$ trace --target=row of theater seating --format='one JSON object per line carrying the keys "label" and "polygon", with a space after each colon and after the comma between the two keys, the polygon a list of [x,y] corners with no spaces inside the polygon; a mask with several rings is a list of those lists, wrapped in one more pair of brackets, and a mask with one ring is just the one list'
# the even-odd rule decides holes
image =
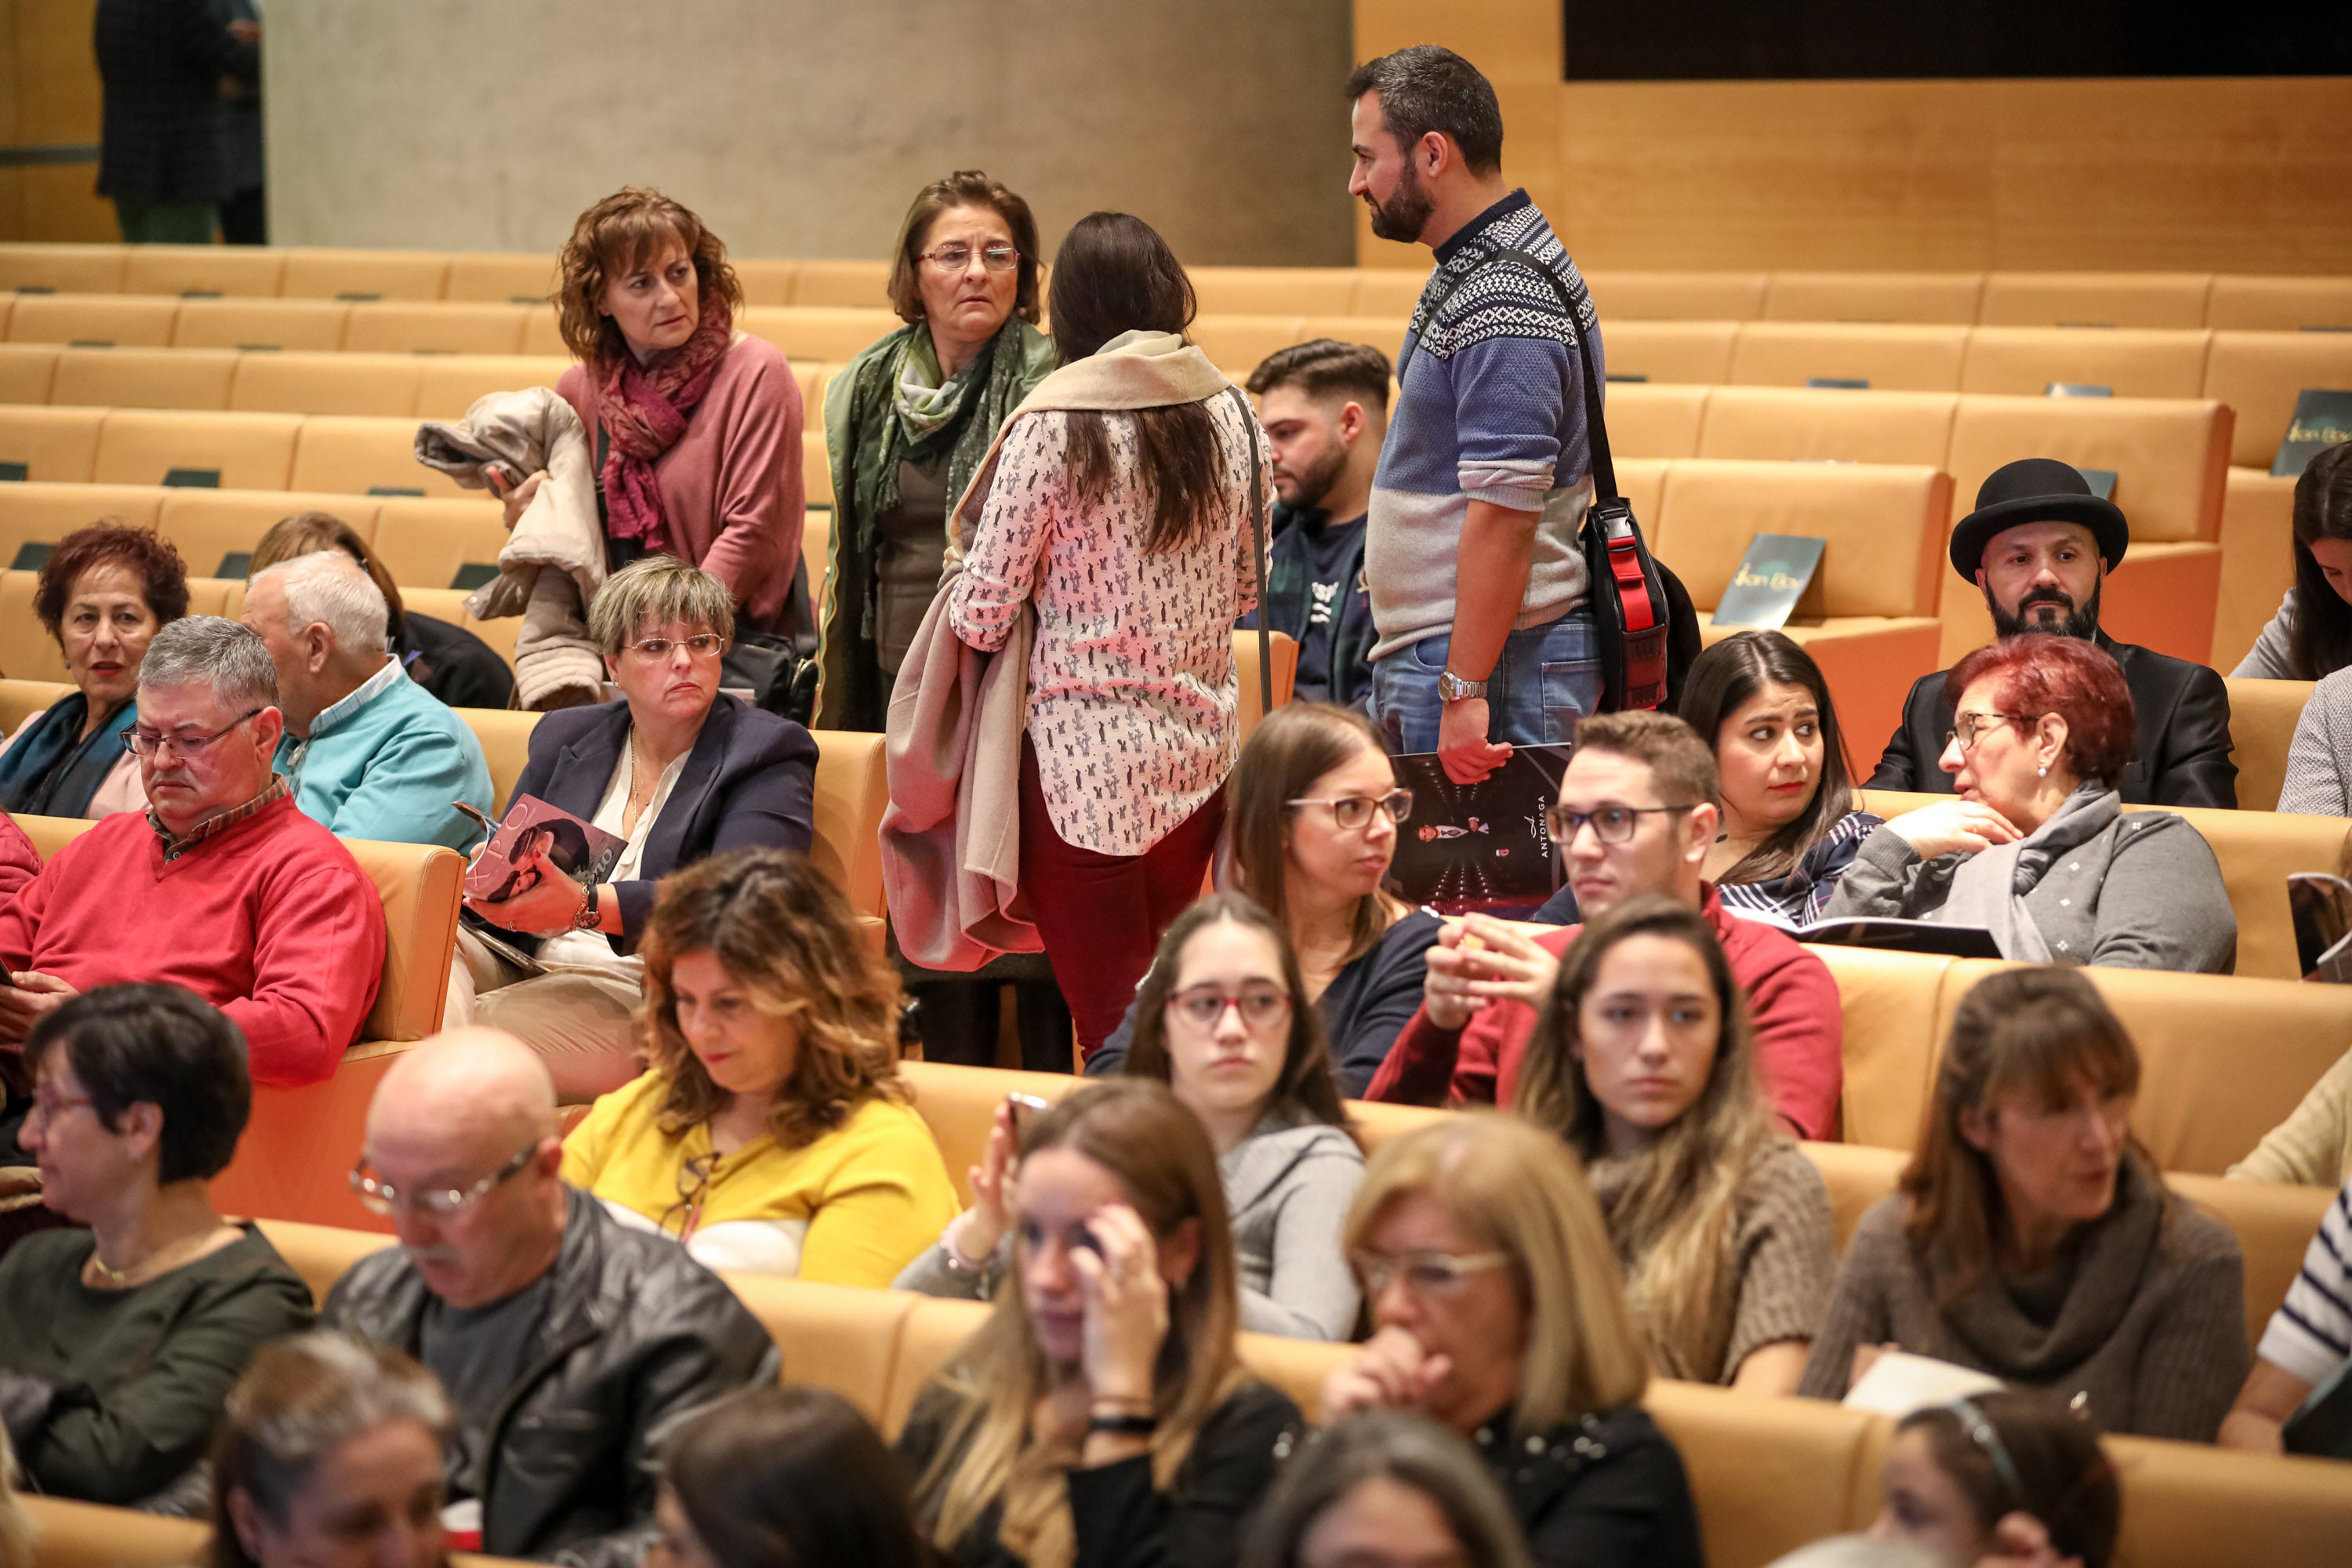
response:
{"label": "row of theater seating", "polygon": [[[1584,274],[1605,319],[1683,319],[2276,330],[2352,329],[2352,279],[2342,277],[2158,272],[1643,271],[1604,268]],[[0,290],[476,302],[533,301],[549,296],[557,281],[551,254],[17,243],[0,246]],[[1400,319],[1412,309],[1427,276],[1424,268],[1202,267],[1189,271],[1205,312],[1370,314]],[[732,258],[751,305],[875,306],[886,303],[887,259],[799,260]]]}

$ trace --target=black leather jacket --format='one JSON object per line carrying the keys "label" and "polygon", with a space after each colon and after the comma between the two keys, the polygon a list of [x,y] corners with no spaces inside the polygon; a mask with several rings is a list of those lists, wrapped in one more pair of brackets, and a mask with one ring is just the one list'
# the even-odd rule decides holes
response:
{"label": "black leather jacket", "polygon": [[[767,1332],[717,1276],[692,1260],[674,1238],[622,1227],[594,1198],[572,1191],[548,1310],[524,1375],[509,1394],[484,1443],[483,1551],[490,1555],[555,1562],[579,1568],[635,1568],[656,1534],[656,1458],[676,1419],[736,1389],[779,1377],[779,1354]],[[364,1258],[336,1285],[325,1305],[320,1322],[418,1355],[428,1289],[399,1248]]]}

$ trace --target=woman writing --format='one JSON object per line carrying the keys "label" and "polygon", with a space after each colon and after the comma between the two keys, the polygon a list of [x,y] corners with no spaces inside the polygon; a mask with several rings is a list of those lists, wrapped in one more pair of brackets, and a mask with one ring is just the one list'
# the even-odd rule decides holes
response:
{"label": "woman writing", "polygon": [[587,888],[567,877],[545,876],[507,900],[467,900],[467,929],[460,931],[454,1017],[503,1027],[545,1056],[565,1103],[583,1103],[638,1076],[633,1044],[644,965],[637,952],[661,877],[727,848],[766,845],[804,853],[812,839],[815,743],[802,726],[719,692],[720,659],[735,625],[727,587],[712,575],[672,558],[635,562],[608,579],[591,613],[591,627],[622,700],[548,714],[531,731],[529,759],[511,793],[539,797],[626,842],[607,880]]}
{"label": "woman writing", "polygon": [[[1363,1174],[1363,1159],[1349,1132],[1298,968],[1270,916],[1242,894],[1220,894],[1200,900],[1171,926],[1139,992],[1134,1045],[1125,1065],[1128,1075],[1164,1081],[1210,1132],[1234,1234],[1244,1330],[1300,1338],[1342,1340],[1354,1325],[1360,1301],[1339,1247],[1339,1229]],[[1009,1227],[1007,1188],[1013,1144],[1010,1109],[1001,1107],[981,1169],[973,1176],[976,1203],[950,1227],[938,1251],[917,1263],[899,1284],[935,1294],[977,1293]]]}
{"label": "woman writing", "polygon": [[201,1465],[225,1399],[256,1348],[312,1322],[311,1293],[256,1227],[225,1222],[208,1199],[205,1183],[228,1165],[251,1106],[244,1042],[234,1023],[175,985],[119,985],[92,990],[61,1005],[37,1025],[24,1049],[37,1082],[20,1141],[40,1167],[44,1202],[85,1229],[44,1230],[18,1240],[0,1261],[0,1413],[26,1476],[49,1495],[184,1513],[201,1506],[206,1494]]}
{"label": "woman writing", "polygon": [[1958,796],[1899,816],[1871,833],[1830,900],[1823,915],[1905,917],[1988,930],[2004,958],[2024,962],[2229,973],[2235,963],[2237,924],[2214,853],[2187,820],[2163,811],[2124,813],[2115,786],[2129,759],[2135,726],[2131,693],[2113,658],[2087,639],[2036,634],[2003,639],[1967,655],[1945,679],[1957,718],[1939,765],[1953,776]]}
{"label": "woman writing", "polygon": [[1853,807],[1852,774],[1831,694],[1820,668],[1801,647],[1779,630],[1737,632],[1699,655],[1685,678],[1677,710],[1715,752],[1723,811],[1720,828],[1702,870],[1729,910],[1801,929],[1817,920],[1864,839],[1882,819]]}
{"label": "woman writing", "polygon": [[[1293,702],[1277,709],[1257,726],[1244,747],[1227,789],[1234,885],[1265,907],[1286,930],[1326,1040],[1342,1095],[1360,1099],[1421,1001],[1427,955],[1444,926],[1434,913],[1412,910],[1381,889],[1397,847],[1397,826],[1411,811],[1412,792],[1401,790],[1378,731],[1360,713],[1329,704]],[[1134,1009],[1087,1066],[1089,1075],[1118,1072],[1125,1063],[1139,1014]]]}
{"label": "woman writing", "polygon": [[1124,1080],[1086,1087],[1038,1115],[1023,1145],[1010,1275],[986,1323],[918,1398],[897,1447],[913,1479],[917,1523],[958,1567],[1230,1568],[1241,1522],[1273,1479],[1278,1441],[1299,1416],[1291,1400],[1244,1372],[1235,1352],[1238,1307],[1231,1238],[1213,1150],[1197,1119],[1157,1083]]}
{"label": "woman writing", "polygon": [[121,811],[145,809],[139,766],[121,738],[135,720],[138,669],[150,642],[162,626],[186,615],[189,599],[184,563],[173,545],[148,530],[102,522],[68,533],[41,567],[35,592],[34,611],[62,653],[75,690],[26,721],[0,748],[0,811],[95,819]]}
{"label": "woman writing", "polygon": [[1921,1146],[1902,1175],[1900,1190],[1865,1213],[1849,1246],[1800,1391],[1813,1397],[1842,1398],[1883,1347],[1934,1357],[2061,1395],[2111,1432],[2210,1442],[2248,1367],[2240,1248],[2228,1228],[2172,1196],[2128,1128],[2141,1066],[2130,1038],[2084,976],[2059,968],[2009,970],[1979,982],[1960,1002],[1940,1064]]}
{"label": "woman writing", "polygon": [[1191,282],[1158,233],[1131,216],[1096,212],[1076,224],[1056,255],[1049,295],[1060,364],[1003,430],[956,522],[978,514],[947,609],[955,636],[979,651],[999,650],[1031,604],[1036,615],[1020,786],[1020,880],[1085,1053],[1096,1051],[1119,1023],[1163,930],[1200,890],[1224,815],[1222,788],[1238,747],[1237,682],[1231,626],[1255,602],[1252,511],[1268,491],[1268,457],[1247,399],[1181,335],[1195,311]]}
{"label": "woman writing", "polygon": [[2352,664],[2352,443],[2340,442],[2314,455],[2296,481],[2292,504],[2292,542],[2294,582],[2272,621],[2264,626],[2252,648],[2231,673],[2233,679],[2272,679],[2318,681]]}
{"label": "woman writing", "polygon": [[2047,1395],[2021,1390],[2002,1390],[1916,1412],[1900,1421],[1882,1470],[1885,1502],[1869,1533],[1877,1539],[1903,1541],[1928,1551],[1947,1568],[1978,1568],[1986,1563],[2062,1562],[2081,1568],[2109,1568],[2121,1521],[2116,1468],[2104,1452],[2094,1426]]}
{"label": "woman writing", "polygon": [[1560,1135],[1584,1162],[1654,1363],[1666,1375],[1773,1394],[1795,1392],[1829,1296],[1835,1268],[1835,1228],[1824,1183],[1793,1142],[1777,1132],[1753,1081],[1752,1043],[1737,984],[1705,918],[1676,900],[1649,895],[1610,906],[1568,950],[1517,1079],[1513,1110]]}
{"label": "woman writing", "polygon": [[931,1132],[908,1105],[896,1068],[898,987],[887,963],[868,948],[844,898],[801,854],[753,848],[708,858],[666,879],[641,943],[646,964],[645,1026],[653,1066],[633,1083],[603,1097],[564,1142],[562,1180],[601,1199],[622,1221],[675,1233],[706,1266],[858,1285],[886,1286],[954,1214],[953,1188]]}
{"label": "woman writing", "polygon": [[1602,1218],[1573,1160],[1554,1135],[1518,1119],[1475,1111],[1446,1118],[1385,1142],[1373,1156],[1346,1228],[1344,1241],[1378,1325],[1370,1340],[1325,1381],[1322,1409],[1327,1421],[1374,1408],[1418,1410],[1472,1443],[1507,1500],[1535,1563],[1549,1568],[1699,1568],[1703,1562],[1694,1505],[1679,1454],[1638,1403],[1649,1379],[1640,1335],[1628,1308]]}

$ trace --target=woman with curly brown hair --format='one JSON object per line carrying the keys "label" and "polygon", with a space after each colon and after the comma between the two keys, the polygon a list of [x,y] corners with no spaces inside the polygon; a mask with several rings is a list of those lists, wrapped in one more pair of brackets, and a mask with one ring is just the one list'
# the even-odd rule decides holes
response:
{"label": "woman with curly brown hair", "polygon": [[[782,352],[735,326],[743,296],[722,244],[690,210],[656,192],[629,186],[583,213],[559,256],[558,315],[562,336],[579,363],[563,374],[556,390],[578,413],[594,451],[608,570],[652,552],[680,556],[719,578],[734,598],[740,630],[771,633],[782,625],[798,559],[804,504],[802,462],[803,409],[798,387]],[[501,493],[511,531],[545,477],[542,472]]]}
{"label": "woman with curly brown hair", "polygon": [[899,991],[891,967],[867,945],[844,897],[801,855],[766,847],[710,858],[667,879],[646,931],[644,1028],[653,1066],[634,1082],[601,1099],[565,1142],[562,1178],[602,1200],[617,1219],[677,1235],[706,1266],[881,1287],[938,1236],[957,1207],[942,1156],[895,1071]]}
{"label": "woman with curly brown hair", "polygon": [[138,670],[149,644],[161,626],[187,614],[187,568],[173,545],[148,530],[104,521],[71,532],[57,546],[39,574],[34,607],[44,626],[58,642],[77,690],[26,721],[0,748],[0,809],[15,813],[95,819],[146,805],[138,763],[120,738],[135,720]]}

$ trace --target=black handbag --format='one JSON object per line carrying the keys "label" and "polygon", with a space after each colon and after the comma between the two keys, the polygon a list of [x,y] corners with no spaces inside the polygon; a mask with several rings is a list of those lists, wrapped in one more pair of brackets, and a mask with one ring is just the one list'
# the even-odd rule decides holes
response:
{"label": "black handbag", "polygon": [[[1504,248],[1449,287],[1424,312],[1430,321],[1451,293],[1477,270],[1502,261],[1519,265],[1543,280],[1559,300],[1575,335],[1582,380],[1594,495],[1580,529],[1580,547],[1588,569],[1589,594],[1602,677],[1599,711],[1673,709],[1687,669],[1701,650],[1703,640],[1694,604],[1683,584],[1650,552],[1629,502],[1619,493],[1605,425],[1600,384],[1572,298],[1551,269],[1528,252]],[[1401,386],[1406,364],[1400,363],[1398,374]]]}

